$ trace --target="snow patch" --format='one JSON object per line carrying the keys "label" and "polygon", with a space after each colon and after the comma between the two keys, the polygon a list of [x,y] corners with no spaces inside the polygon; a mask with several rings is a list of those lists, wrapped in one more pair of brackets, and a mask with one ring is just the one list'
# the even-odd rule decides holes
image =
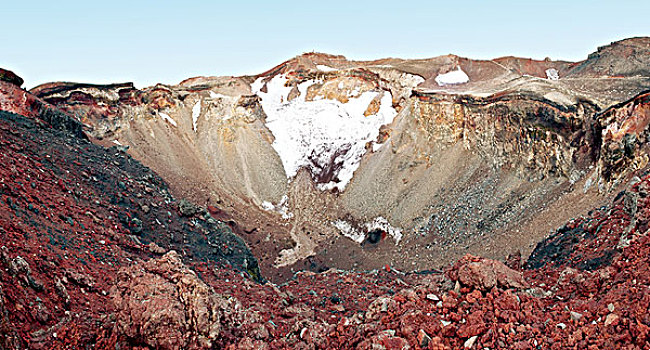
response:
{"label": "snow patch", "polygon": [[440,86],[459,84],[461,84],[469,82],[469,78],[467,74],[459,67],[457,67],[457,70],[451,71],[447,73],[443,74],[439,74],[435,79],[436,83]]}
{"label": "snow patch", "polygon": [[350,97],[357,97],[360,93],[360,89],[357,85],[354,90],[350,91],[349,96]]}
{"label": "snow patch", "polygon": [[192,109],[192,113],[193,129],[195,133],[197,130],[197,122],[201,112],[201,100],[198,100]]}
{"label": "snow patch", "polygon": [[349,222],[340,219],[333,222],[332,223],[340,232],[343,236],[347,237],[356,242],[360,244],[364,241],[366,237],[366,233],[358,230],[353,227]]}
{"label": "snow patch", "polygon": [[317,68],[322,71],[325,72],[337,71],[338,69],[325,65],[317,65]]}
{"label": "snow patch", "polygon": [[559,104],[563,104],[567,106],[569,106],[575,103],[573,99],[566,95],[558,91],[551,91],[545,94],[544,93],[544,98],[557,103]]}
{"label": "snow patch", "polygon": [[214,99],[221,98],[229,98],[229,96],[221,94],[222,93],[216,93],[212,91],[209,91],[209,93],[210,97]]}
{"label": "snow patch", "polygon": [[559,80],[559,72],[554,68],[550,68],[545,71],[545,72],[547,76],[547,79],[552,80]]}
{"label": "snow patch", "polygon": [[[392,95],[388,92],[368,91],[351,98],[348,103],[343,104],[336,100],[323,99],[312,101],[305,101],[307,88],[317,81],[309,80],[298,85],[300,96],[287,103],[287,98],[292,86],[285,86],[287,79],[284,75],[277,75],[267,82],[267,93],[260,91],[265,84],[260,77],[251,86],[252,91],[261,98],[261,104],[267,116],[266,125],[275,137],[272,146],[281,158],[287,178],[292,179],[300,168],[307,167],[315,178],[328,178],[318,185],[318,189],[325,190],[336,188],[342,191],[350,181],[365,152],[365,144],[377,138],[381,126],[392,122],[397,113],[392,107]],[[364,113],[373,99],[377,97],[382,92],[379,111],[375,114],[365,117]]]}
{"label": "snow patch", "polygon": [[289,219],[293,218],[294,214],[289,211],[288,206],[288,196],[284,195],[278,203],[274,205],[271,201],[263,201],[261,204],[262,209],[266,211],[271,211],[279,213],[283,219]]}
{"label": "snow patch", "polygon": [[161,118],[169,123],[175,127],[177,127],[177,125],[176,121],[172,119],[169,115],[168,115],[164,113],[160,112],[158,113]]}
{"label": "snow patch", "polygon": [[366,238],[368,233],[376,230],[380,230],[385,232],[392,237],[396,245],[402,240],[402,231],[400,228],[394,227],[383,217],[379,216],[371,221],[364,224],[363,226],[365,230],[355,228],[351,223],[340,219],[332,222],[332,225],[338,229],[342,235],[349,238],[358,243],[363,243]]}

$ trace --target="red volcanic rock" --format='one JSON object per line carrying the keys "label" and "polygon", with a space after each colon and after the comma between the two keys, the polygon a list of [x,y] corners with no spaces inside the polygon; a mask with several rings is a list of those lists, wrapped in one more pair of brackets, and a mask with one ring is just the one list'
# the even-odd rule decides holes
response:
{"label": "red volcanic rock", "polygon": [[408,342],[404,339],[393,335],[394,332],[385,332],[369,339],[361,343],[356,349],[362,350],[381,349],[386,349],[405,350],[411,348]]}
{"label": "red volcanic rock", "polygon": [[5,296],[3,292],[1,285],[0,287],[0,348],[5,349],[16,349],[20,347],[20,342],[18,336],[14,330],[13,330],[9,321],[9,316],[7,308],[5,306]]}
{"label": "red volcanic rock", "polygon": [[22,86],[24,82],[24,80],[13,72],[5,69],[0,68],[0,81],[3,81],[14,85],[18,87]]}
{"label": "red volcanic rock", "polygon": [[236,299],[219,296],[183,264],[178,254],[173,250],[158,259],[153,259],[120,271],[115,287],[110,291],[116,311],[117,321],[115,325],[118,333],[157,349],[189,349],[210,348],[222,333],[223,327],[234,324],[233,314],[240,308]]}
{"label": "red volcanic rock", "polygon": [[365,316],[366,320],[377,320],[381,318],[382,314],[385,314],[389,312],[394,312],[397,307],[397,301],[392,298],[386,297],[380,297],[374,301],[369,305]]}
{"label": "red volcanic rock", "polygon": [[37,109],[38,99],[34,96],[21,89],[14,84],[4,81],[0,79],[0,110],[8,111],[13,113],[20,114],[25,116],[34,117],[38,114]]}
{"label": "red volcanic rock", "polygon": [[504,288],[513,288],[518,289],[527,288],[528,286],[521,273],[511,269],[501,262],[489,259],[481,258],[469,255],[467,255],[457,262],[452,273],[452,278],[459,281],[464,285],[476,288],[485,291],[497,286]]}
{"label": "red volcanic rock", "polygon": [[[182,251],[182,258],[192,262],[201,261],[212,270],[216,264],[225,270],[245,264],[246,271],[258,275],[256,261],[247,249],[224,224],[205,217],[192,218],[194,225],[176,213],[177,203],[169,193],[165,183],[154,173],[123,153],[95,145],[66,127],[66,123],[77,123],[29,93],[5,82],[0,82],[0,109],[23,113],[25,117],[0,110],[0,272],[0,306],[0,349],[27,349],[116,348],[117,343],[122,349],[137,348],[143,344],[135,342],[125,334],[116,332],[116,311],[108,292],[118,279],[118,271],[132,262],[145,260],[171,250]],[[200,341],[207,323],[198,312],[187,316],[198,335],[190,341]],[[200,289],[190,282],[192,290],[178,292],[185,285],[180,281],[177,289],[168,290],[195,297]],[[136,218],[142,224],[138,236],[133,235],[131,224]],[[182,301],[184,307],[201,309],[194,301]],[[232,338],[235,331],[229,328],[222,335]],[[164,280],[170,276],[152,274]],[[181,269],[177,271],[180,276],[187,271]],[[205,297],[212,301],[216,296]]]}
{"label": "red volcanic rock", "polygon": [[422,348],[427,348],[430,342],[431,342],[431,338],[427,333],[422,330],[421,329],[418,333],[417,339],[418,341],[418,345]]}

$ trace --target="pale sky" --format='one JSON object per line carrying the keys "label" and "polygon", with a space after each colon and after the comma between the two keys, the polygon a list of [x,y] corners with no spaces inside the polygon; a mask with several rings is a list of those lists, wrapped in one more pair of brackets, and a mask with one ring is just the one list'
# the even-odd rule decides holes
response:
{"label": "pale sky", "polygon": [[0,67],[12,70],[24,78],[28,88],[48,81],[70,81],[100,83],[133,81],[139,87],[161,83],[175,84],[186,78],[201,75],[239,75],[259,73],[303,52],[316,51],[344,55],[351,59],[374,59],[386,57],[423,58],[452,53],[465,57],[486,59],[509,55],[542,59],[548,57],[573,61],[583,60],[599,46],[628,37],[650,35],[650,1],[447,1],[372,1],[334,0],[314,2],[304,1],[172,1],[158,0],[64,1],[31,1],[1,0],[2,22],[0,52]]}

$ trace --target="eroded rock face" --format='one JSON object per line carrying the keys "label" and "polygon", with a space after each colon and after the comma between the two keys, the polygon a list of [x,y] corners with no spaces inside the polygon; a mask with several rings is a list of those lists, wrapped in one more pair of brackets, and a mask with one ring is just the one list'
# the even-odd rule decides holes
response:
{"label": "eroded rock face", "polygon": [[532,94],[525,98],[506,93],[488,98],[461,96],[455,97],[420,94],[415,116],[420,127],[424,129],[429,144],[437,144],[448,147],[460,142],[469,149],[477,151],[495,168],[514,169],[530,179],[539,179],[547,177],[563,177],[575,180],[584,169],[597,160],[599,131],[589,117],[599,109],[596,105],[584,100],[571,100],[573,96],[564,96],[561,101],[540,98]]}
{"label": "eroded rock face", "polygon": [[31,90],[36,96],[47,96],[47,102],[60,107],[64,111],[89,127],[85,131],[95,137],[102,138],[111,135],[120,128],[125,127],[124,112],[125,108],[133,108],[142,102],[142,93],[134,87],[132,83],[102,85],[73,83],[51,83],[41,85]]}
{"label": "eroded rock face", "polygon": [[110,291],[115,308],[117,320],[115,326],[119,334],[125,335],[135,343],[143,343],[154,348],[163,349],[194,349],[211,348],[222,334],[224,326],[229,327],[237,323],[237,310],[242,307],[237,300],[217,295],[213,290],[197,277],[195,273],[184,265],[176,251],[171,251],[158,259],[153,259],[130,267],[119,272],[115,287]]}
{"label": "eroded rock face", "polygon": [[616,181],[630,172],[646,167],[650,158],[647,142],[650,134],[649,126],[650,122],[650,92],[646,91],[629,100],[611,107],[599,114],[596,118],[602,132],[602,145],[600,151],[600,158],[598,164],[607,182]]}

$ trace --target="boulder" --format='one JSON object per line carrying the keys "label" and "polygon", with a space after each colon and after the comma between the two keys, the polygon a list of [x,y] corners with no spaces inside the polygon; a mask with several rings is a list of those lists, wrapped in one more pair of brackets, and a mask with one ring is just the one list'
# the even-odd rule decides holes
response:
{"label": "boulder", "polygon": [[498,261],[473,256],[468,254],[459,260],[455,265],[450,272],[450,277],[455,280],[466,286],[473,287],[480,290],[485,291],[489,290],[495,287],[523,289],[528,287],[528,283],[524,279],[522,273],[514,270],[508,267],[503,263]]}
{"label": "boulder", "polygon": [[204,209],[185,199],[180,199],[178,207],[179,207],[179,211],[181,215],[186,217],[190,217],[203,212],[205,211]]}
{"label": "boulder", "polygon": [[182,263],[178,253],[171,251],[158,259],[154,259],[120,270],[116,285],[110,291],[117,315],[115,327],[118,334],[125,336],[134,343],[142,343],[156,349],[189,349],[212,348],[223,333],[224,325],[240,323],[234,320],[234,310],[241,309],[241,305],[234,298],[227,298],[217,294]]}

